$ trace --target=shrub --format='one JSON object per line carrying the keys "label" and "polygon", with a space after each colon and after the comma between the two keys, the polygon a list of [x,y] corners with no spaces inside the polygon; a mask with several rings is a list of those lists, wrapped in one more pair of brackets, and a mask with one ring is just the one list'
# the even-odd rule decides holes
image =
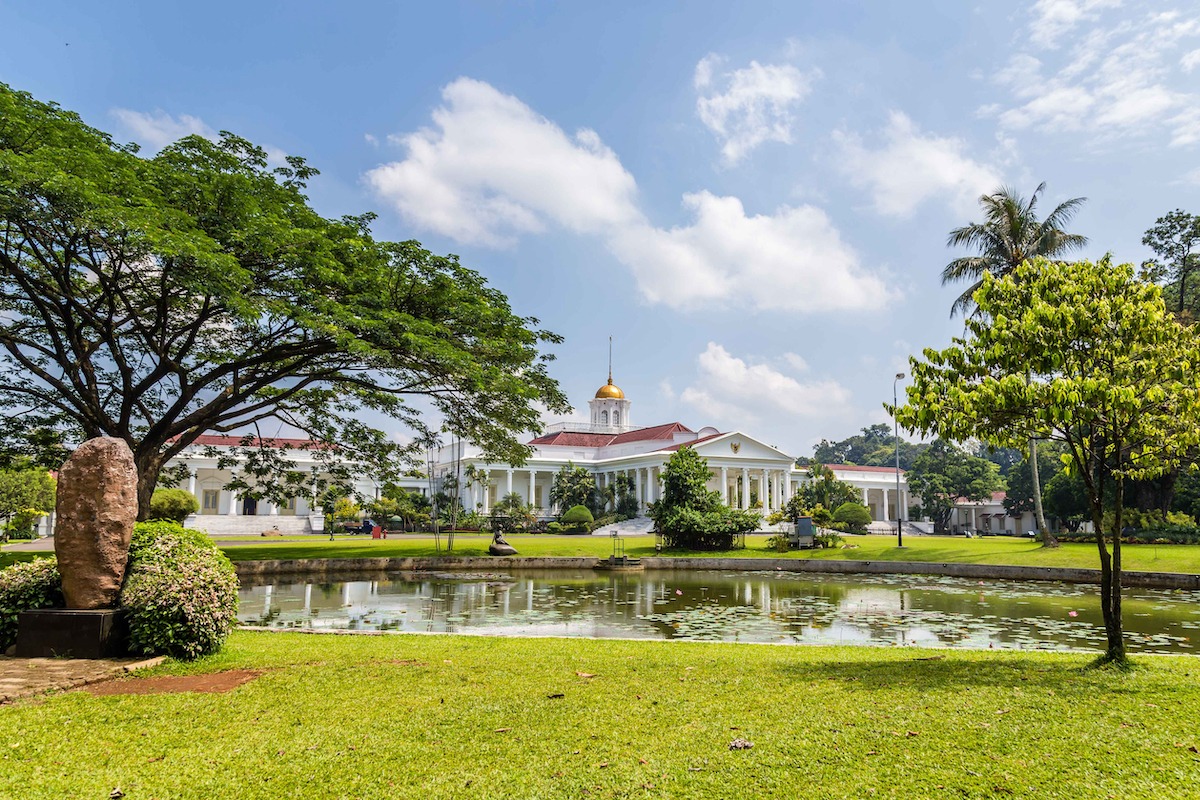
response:
{"label": "shrub", "polygon": [[814,546],[821,549],[840,547],[844,540],[836,531],[825,530],[815,534],[814,539]]}
{"label": "shrub", "polygon": [[196,513],[199,509],[199,504],[195,496],[183,489],[157,489],[153,492],[150,504],[150,519],[155,520],[171,520],[182,523],[190,515]]}
{"label": "shrub", "polygon": [[790,543],[786,534],[778,534],[768,538],[766,542],[766,549],[781,553],[787,553],[790,549]]}
{"label": "shrub", "polygon": [[587,532],[589,525],[594,522],[594,517],[592,513],[586,506],[580,505],[576,505],[567,510],[561,517],[560,520],[565,529],[571,532]]}
{"label": "shrub", "polygon": [[561,533],[563,530],[563,526],[558,522],[550,522],[546,525],[546,529],[548,533]]}
{"label": "shrub", "polygon": [[833,515],[834,522],[846,525],[846,530],[854,532],[860,532],[865,530],[872,520],[869,510],[860,503],[852,502],[847,502],[838,507]]}
{"label": "shrub", "polygon": [[119,604],[129,612],[130,648],[135,653],[164,654],[183,659],[192,659],[217,651],[236,621],[238,583],[231,563],[202,532],[186,530],[174,523],[138,523],[135,529],[135,543],[131,544],[131,563]]}
{"label": "shrub", "polygon": [[8,539],[13,541],[24,540],[32,540],[37,538],[36,530],[34,526],[30,524],[25,524],[14,521],[7,526],[5,533]]}
{"label": "shrub", "polygon": [[54,559],[40,558],[32,561],[15,564],[0,571],[0,653],[16,642],[17,616],[20,611],[64,606],[60,576]]}

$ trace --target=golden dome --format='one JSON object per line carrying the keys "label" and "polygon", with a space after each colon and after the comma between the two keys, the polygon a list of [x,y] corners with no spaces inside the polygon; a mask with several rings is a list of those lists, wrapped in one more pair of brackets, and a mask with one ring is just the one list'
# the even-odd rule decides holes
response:
{"label": "golden dome", "polygon": [[621,389],[610,382],[596,390],[595,398],[600,399],[624,399],[625,395]]}

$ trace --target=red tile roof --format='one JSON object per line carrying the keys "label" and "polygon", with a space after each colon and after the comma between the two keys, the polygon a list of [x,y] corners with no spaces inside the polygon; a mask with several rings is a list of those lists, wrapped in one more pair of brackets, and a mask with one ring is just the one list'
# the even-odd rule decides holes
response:
{"label": "red tile roof", "polygon": [[690,441],[672,445],[662,449],[665,451],[676,451],[682,447],[687,446],[693,446],[700,443],[726,435],[726,433],[716,433]]}
{"label": "red tile roof", "polygon": [[[832,470],[858,471],[865,472],[878,472],[896,474],[896,468],[891,466],[871,466],[843,464],[826,464],[825,466]],[[904,474],[905,470],[901,469],[899,473]]]}
{"label": "red tile roof", "polygon": [[531,440],[528,444],[542,446],[593,447],[602,447],[632,442],[654,440],[671,440],[675,433],[692,433],[693,431],[680,423],[675,422],[666,424],[628,431],[618,434],[592,433],[582,433],[562,431],[544,435]]}

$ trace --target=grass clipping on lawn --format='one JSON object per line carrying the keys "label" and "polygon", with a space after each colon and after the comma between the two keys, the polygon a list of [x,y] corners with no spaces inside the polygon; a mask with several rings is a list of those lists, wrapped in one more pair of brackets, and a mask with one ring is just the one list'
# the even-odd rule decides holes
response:
{"label": "grass clipping on lawn", "polygon": [[428,636],[331,636],[237,632],[221,653],[191,664],[167,663],[149,675],[193,675],[232,669],[263,670],[260,678],[224,694],[194,693],[98,696],[77,691],[0,708],[0,797],[105,797],[118,790],[127,797],[688,797],[1013,797],[1064,798],[1193,798],[1200,781],[1200,661],[1191,657],[1139,657],[1131,671],[1086,670],[1091,654],[962,652],[898,649]]}

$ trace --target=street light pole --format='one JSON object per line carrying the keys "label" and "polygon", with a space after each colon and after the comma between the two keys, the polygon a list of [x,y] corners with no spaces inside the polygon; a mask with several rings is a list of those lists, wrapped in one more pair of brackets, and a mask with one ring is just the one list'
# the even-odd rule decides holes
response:
{"label": "street light pole", "polygon": [[900,478],[899,444],[898,431],[898,422],[897,413],[898,409],[897,392],[898,381],[904,378],[905,373],[896,373],[893,385],[893,408],[896,476],[896,506],[897,528],[897,546],[903,548]]}

